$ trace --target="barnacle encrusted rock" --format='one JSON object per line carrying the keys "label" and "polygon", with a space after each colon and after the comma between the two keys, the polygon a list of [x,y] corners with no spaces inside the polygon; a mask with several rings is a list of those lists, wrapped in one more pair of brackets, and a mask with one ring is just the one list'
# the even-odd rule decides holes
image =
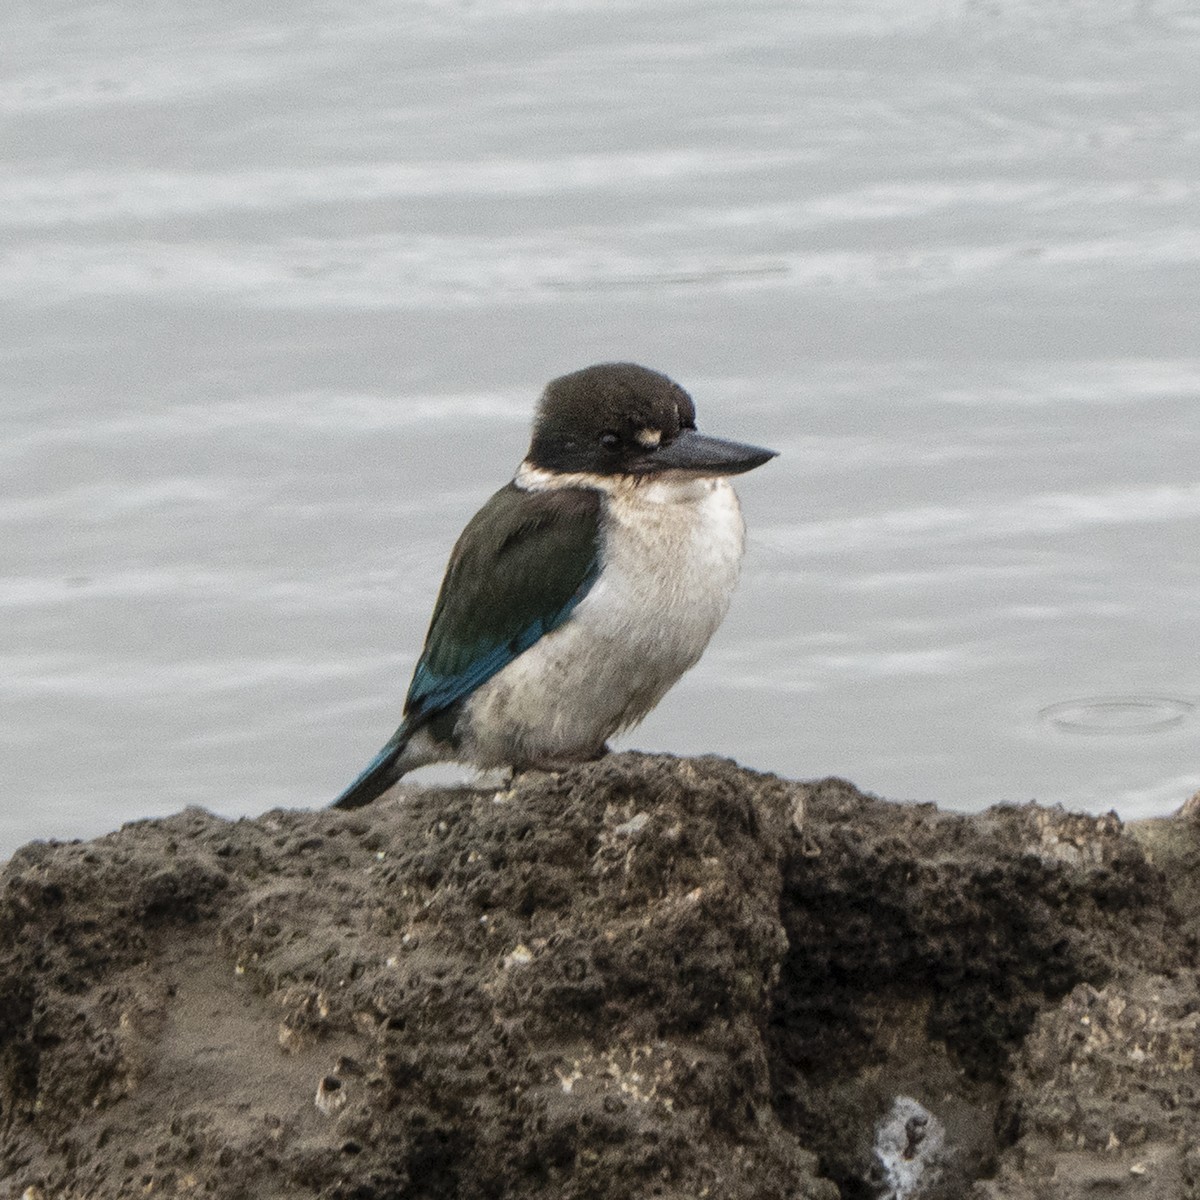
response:
{"label": "barnacle encrusted rock", "polygon": [[194,809],[83,844],[33,844],[14,855],[0,881],[0,1199],[151,1196],[390,1198],[710,1197],[737,1200],[1080,1196],[1102,1175],[1106,1195],[1194,1197],[1199,1100],[1193,1084],[1197,1026],[1195,824],[1189,816],[1130,833],[1117,821],[1025,806],[970,817],[876,800],[837,780],[798,785],[717,760],[623,754],[561,774],[524,776],[510,791],[409,788],[360,812],[278,812],[231,823]]}

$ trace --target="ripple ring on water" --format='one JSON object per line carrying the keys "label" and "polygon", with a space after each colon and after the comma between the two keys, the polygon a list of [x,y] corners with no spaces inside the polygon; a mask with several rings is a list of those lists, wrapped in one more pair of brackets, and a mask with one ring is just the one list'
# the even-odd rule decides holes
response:
{"label": "ripple ring on water", "polygon": [[1041,709],[1038,715],[1043,721],[1065,732],[1080,734],[1138,734],[1158,732],[1177,726],[1188,718],[1197,708],[1196,703],[1180,698],[1150,695],[1089,697],[1057,703]]}

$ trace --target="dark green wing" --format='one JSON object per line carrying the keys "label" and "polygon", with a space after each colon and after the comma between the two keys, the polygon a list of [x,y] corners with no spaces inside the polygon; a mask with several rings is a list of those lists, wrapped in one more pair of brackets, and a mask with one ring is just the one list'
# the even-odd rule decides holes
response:
{"label": "dark green wing", "polygon": [[421,659],[416,667],[405,705],[405,725],[410,729],[466,696],[544,636],[562,624],[595,582],[600,568],[600,493],[576,488],[533,492],[510,484],[495,494],[467,525],[453,551],[431,621]]}

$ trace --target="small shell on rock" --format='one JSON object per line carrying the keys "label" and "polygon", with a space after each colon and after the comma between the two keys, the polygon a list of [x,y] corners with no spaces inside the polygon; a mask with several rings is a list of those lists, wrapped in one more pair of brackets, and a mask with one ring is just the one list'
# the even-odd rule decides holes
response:
{"label": "small shell on rock", "polygon": [[315,1101],[316,1107],[326,1116],[332,1117],[345,1106],[347,1099],[346,1092],[341,1079],[335,1075],[330,1074],[323,1077],[320,1081],[316,1092]]}
{"label": "small shell on rock", "polygon": [[528,965],[533,959],[533,952],[523,943],[519,943],[503,960],[504,969]]}

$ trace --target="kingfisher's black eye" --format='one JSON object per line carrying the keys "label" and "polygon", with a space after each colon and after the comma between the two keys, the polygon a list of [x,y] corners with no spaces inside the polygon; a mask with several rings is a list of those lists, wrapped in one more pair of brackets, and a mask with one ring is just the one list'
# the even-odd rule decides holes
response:
{"label": "kingfisher's black eye", "polygon": [[608,450],[616,450],[621,444],[621,438],[619,434],[610,430],[601,433],[598,440],[601,446]]}

